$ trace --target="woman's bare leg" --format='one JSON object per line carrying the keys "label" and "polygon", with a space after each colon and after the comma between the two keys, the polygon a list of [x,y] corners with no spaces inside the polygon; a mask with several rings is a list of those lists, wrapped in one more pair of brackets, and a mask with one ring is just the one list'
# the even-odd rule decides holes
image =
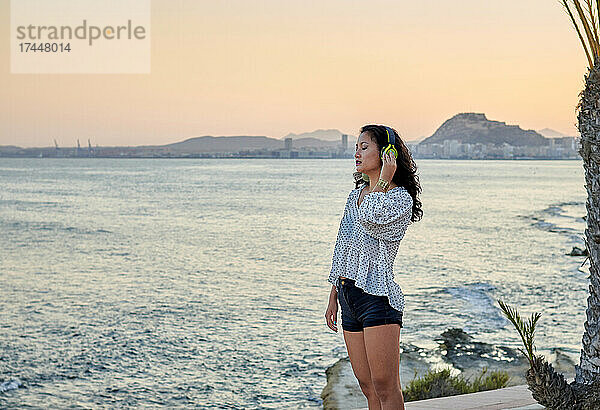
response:
{"label": "woman's bare leg", "polygon": [[379,398],[383,410],[392,410],[405,409],[404,404],[399,375],[399,349],[400,325],[396,324],[388,324],[384,325],[374,326],[364,328],[364,338],[366,354],[372,381],[376,393]]}
{"label": "woman's bare leg", "polygon": [[348,353],[351,363],[353,371],[359,383],[359,385],[363,393],[367,398],[369,410],[380,410],[381,406],[380,402],[371,379],[370,369],[366,353],[363,332],[351,332],[344,330],[344,337]]}

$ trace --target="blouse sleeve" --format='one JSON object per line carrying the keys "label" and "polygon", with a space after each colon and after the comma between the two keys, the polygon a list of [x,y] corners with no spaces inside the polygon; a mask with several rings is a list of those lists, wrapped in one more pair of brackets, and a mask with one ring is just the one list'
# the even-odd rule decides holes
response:
{"label": "blouse sleeve", "polygon": [[402,239],[410,222],[413,202],[412,197],[405,189],[396,189],[386,192],[373,192],[366,195],[360,205],[358,212],[358,219],[368,234],[378,239],[393,241],[398,241]]}

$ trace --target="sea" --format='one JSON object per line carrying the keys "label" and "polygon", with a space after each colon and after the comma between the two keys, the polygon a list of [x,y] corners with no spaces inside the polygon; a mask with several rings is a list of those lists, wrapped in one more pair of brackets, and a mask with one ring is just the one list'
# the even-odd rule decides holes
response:
{"label": "sea", "polygon": [[[326,326],[325,315],[331,285],[327,282],[336,235],[348,193],[353,189],[353,159],[234,159],[0,158],[0,408],[178,407],[244,409],[322,408],[321,393],[327,382],[325,370],[347,354],[341,329],[336,334]],[[568,255],[574,246],[583,248],[587,197],[582,160],[443,160],[417,159],[423,218],[409,226],[394,263],[395,279],[406,295],[401,341],[430,349],[437,347],[436,337],[449,328],[459,327],[483,342],[521,348],[520,336],[498,307],[498,298],[518,309],[524,320],[534,312],[542,313],[534,335],[538,352],[559,348],[578,362],[584,326],[589,280],[585,257]]]}

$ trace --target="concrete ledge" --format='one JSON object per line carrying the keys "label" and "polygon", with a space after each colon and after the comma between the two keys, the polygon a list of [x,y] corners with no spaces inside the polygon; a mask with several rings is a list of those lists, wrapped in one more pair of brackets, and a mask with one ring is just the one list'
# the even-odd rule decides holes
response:
{"label": "concrete ledge", "polygon": [[[468,394],[451,396],[417,401],[405,402],[405,410],[437,409],[467,410],[530,410],[545,409],[545,407],[537,403],[528,389],[527,385],[519,385],[498,389]],[[574,380],[574,378],[568,378],[566,383],[571,384]],[[364,408],[363,410],[368,410],[368,408]]]}
{"label": "concrete ledge", "polygon": [[435,409],[451,409],[455,410],[472,409],[518,409],[522,410],[527,409],[544,409],[544,407],[538,404],[532,396],[526,385],[519,385],[504,388],[467,394],[415,401],[405,403],[406,410]]}
{"label": "concrete ledge", "polygon": [[[545,407],[537,403],[532,396],[526,384],[499,389],[468,394],[451,396],[431,399],[407,402],[405,404],[405,409],[410,410],[435,409],[446,410],[450,409],[455,410],[530,410],[545,409]],[[566,380],[569,384],[573,382],[573,378]],[[363,410],[368,410],[368,408],[364,408]]]}

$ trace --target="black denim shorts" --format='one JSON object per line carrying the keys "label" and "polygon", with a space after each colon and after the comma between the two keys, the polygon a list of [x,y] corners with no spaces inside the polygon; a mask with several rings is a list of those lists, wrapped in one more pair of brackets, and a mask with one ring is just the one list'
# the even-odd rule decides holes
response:
{"label": "black denim shorts", "polygon": [[355,286],[355,281],[351,279],[342,279],[338,278],[338,299],[341,309],[342,326],[343,330],[355,332],[361,331],[366,327],[395,323],[399,324],[402,328],[402,317],[403,313],[397,310],[390,305],[387,296],[378,296],[367,293],[360,288]]}

